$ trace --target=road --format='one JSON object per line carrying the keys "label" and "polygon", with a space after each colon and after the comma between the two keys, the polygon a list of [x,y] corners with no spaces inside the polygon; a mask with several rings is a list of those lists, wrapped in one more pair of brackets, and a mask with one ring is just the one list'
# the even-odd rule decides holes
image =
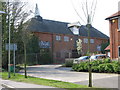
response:
{"label": "road", "polygon": [[[80,72],[70,71],[70,68],[58,68],[59,67],[62,65],[39,65],[37,66],[31,66],[27,68],[27,74],[31,76],[42,78],[50,79],[54,80],[58,80],[62,81],[75,83],[77,84],[88,85],[88,80],[89,74],[86,72]],[[93,86],[103,88],[118,88],[118,76],[120,75],[116,74],[112,74],[98,73],[94,73],[92,74],[93,80]],[[24,74],[24,71],[19,72],[22,74]],[[58,69],[56,69],[57,67]]]}

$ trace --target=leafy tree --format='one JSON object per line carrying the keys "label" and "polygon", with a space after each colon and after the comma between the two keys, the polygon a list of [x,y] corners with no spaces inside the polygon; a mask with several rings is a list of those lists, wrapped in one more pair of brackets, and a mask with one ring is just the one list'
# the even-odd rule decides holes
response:
{"label": "leafy tree", "polygon": [[105,48],[111,43],[108,42],[106,43],[102,43],[101,46],[101,51],[104,55],[105,53]]}
{"label": "leafy tree", "polygon": [[[11,43],[17,43],[18,48],[16,56],[17,55],[21,54],[19,53],[24,53],[26,54],[26,46],[29,41],[30,40],[27,40],[29,35],[31,35],[29,31],[28,33],[28,29],[27,31],[26,29],[28,25],[29,24],[24,24],[26,20],[30,14],[30,11],[29,13],[30,9],[29,11],[25,10],[25,5],[26,7],[27,3],[24,3],[18,0],[14,0],[14,2],[8,2],[10,3],[6,2],[2,3],[3,10],[7,12],[7,15],[3,15],[2,18],[3,16],[2,21],[3,21],[2,26],[3,31],[2,34],[2,42],[3,42],[2,46],[3,50],[2,48],[3,52],[2,50],[3,59],[1,60],[3,60],[2,64],[3,62],[3,67],[6,68],[8,66],[7,55],[8,57],[7,53],[9,53],[5,50],[5,46],[7,42],[8,44],[8,23],[10,22],[11,38]],[[11,62],[12,60],[12,53],[11,55]],[[11,20],[8,20],[8,16],[9,14],[9,19]],[[26,60],[26,55],[25,56],[25,62]]]}

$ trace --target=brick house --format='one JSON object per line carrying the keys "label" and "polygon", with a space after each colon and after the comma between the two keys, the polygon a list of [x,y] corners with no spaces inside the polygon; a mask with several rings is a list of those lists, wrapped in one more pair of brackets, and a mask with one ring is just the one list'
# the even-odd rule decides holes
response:
{"label": "brick house", "polygon": [[[74,54],[76,50],[76,40],[81,39],[82,41],[82,53],[80,54],[85,55],[87,52],[88,41],[87,32],[88,32],[86,26],[82,25],[81,26],[78,22],[76,23],[71,24],[69,23],[56,21],[43,19],[40,15],[38,9],[36,4],[35,17],[31,19],[29,24],[28,29],[29,30],[35,34],[39,38],[39,42],[40,48],[42,48],[48,50],[52,53],[53,59],[58,61],[59,62],[64,62],[65,58],[72,57],[74,57]],[[102,43],[106,43],[108,40],[109,39],[108,36],[107,36],[93,27],[91,25],[90,30],[90,48],[91,46],[90,51],[91,53],[98,52],[102,51],[101,50],[101,45]]]}
{"label": "brick house", "polygon": [[108,20],[109,20],[109,24],[110,38],[110,55],[111,59],[118,59],[120,56],[120,11],[118,11],[118,12],[112,15],[105,19]]}

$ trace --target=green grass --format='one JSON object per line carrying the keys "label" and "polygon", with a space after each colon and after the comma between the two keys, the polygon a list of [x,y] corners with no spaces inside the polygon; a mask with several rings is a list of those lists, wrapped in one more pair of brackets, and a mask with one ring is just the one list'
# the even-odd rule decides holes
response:
{"label": "green grass", "polygon": [[[89,88],[89,90],[99,90],[97,89],[93,88],[95,89],[91,88],[91,89],[88,87],[84,85],[75,84],[67,82],[59,81],[55,80],[51,80],[47,79],[39,78],[28,76],[28,78],[24,78],[24,75],[21,75],[17,73],[16,72],[16,76],[13,75],[13,73],[11,73],[11,78],[8,79],[8,73],[6,72],[4,72],[0,73],[1,76],[2,74],[2,79],[5,79],[19,82],[23,82],[35,84],[48,86],[62,88],[69,88],[71,90],[75,90],[71,88]],[[105,89],[99,89],[102,90],[107,90]]]}

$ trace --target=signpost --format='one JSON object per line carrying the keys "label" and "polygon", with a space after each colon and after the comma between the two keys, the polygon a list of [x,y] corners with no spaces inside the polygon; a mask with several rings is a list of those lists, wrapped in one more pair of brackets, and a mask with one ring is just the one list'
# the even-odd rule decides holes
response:
{"label": "signpost", "polygon": [[[13,43],[14,44],[10,44],[10,50],[13,51],[13,57],[14,69],[14,77],[15,75],[15,52],[17,49],[17,44]],[[6,44],[6,50],[9,50],[9,44]]]}

